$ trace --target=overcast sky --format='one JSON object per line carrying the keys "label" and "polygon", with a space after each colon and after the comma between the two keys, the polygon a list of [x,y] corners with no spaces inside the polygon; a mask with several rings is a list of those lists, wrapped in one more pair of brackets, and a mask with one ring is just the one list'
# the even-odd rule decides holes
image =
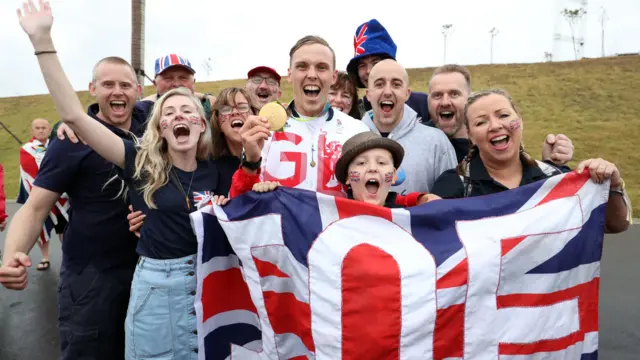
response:
{"label": "overcast sky", "polygon": [[[397,60],[409,68],[441,65],[443,61],[443,46],[442,25],[452,23],[455,29],[448,41],[446,60],[467,65],[489,63],[490,54],[490,29],[495,26],[499,31],[494,42],[494,63],[523,63],[544,61],[544,51],[553,51],[553,34],[558,23],[565,34],[570,35],[568,26],[559,14],[561,0],[454,0],[444,1],[422,0],[379,0],[359,1],[337,0],[314,1],[284,0],[276,1],[146,0],[146,36],[145,71],[152,75],[154,59],[166,53],[176,52],[190,59],[197,71],[196,81],[245,78],[248,69],[256,65],[269,65],[286,75],[289,48],[302,36],[312,34],[323,36],[336,51],[338,68],[344,70],[353,53],[353,36],[358,25],[372,18],[378,19],[387,29],[398,46]],[[54,41],[64,67],[76,90],[86,90],[94,63],[102,57],[114,55],[130,59],[130,0],[51,0],[55,19],[53,30]],[[31,45],[19,25],[15,10],[23,2],[16,0],[0,0],[0,42],[2,46],[0,85],[0,97],[47,93]],[[605,28],[605,50],[607,55],[640,51],[640,0],[607,0],[606,7],[608,18]],[[600,10],[606,1],[590,0],[587,12],[585,57],[600,57],[601,41]],[[573,55],[572,44],[564,43],[553,58],[569,61]],[[203,65],[210,57],[212,70],[208,75]],[[577,2],[563,0],[571,8],[578,8]]]}

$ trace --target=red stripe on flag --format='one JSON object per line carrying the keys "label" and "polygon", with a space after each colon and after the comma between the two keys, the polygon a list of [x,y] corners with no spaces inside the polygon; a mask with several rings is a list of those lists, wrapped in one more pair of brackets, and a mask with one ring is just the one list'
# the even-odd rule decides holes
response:
{"label": "red stripe on flag", "polygon": [[499,344],[499,355],[529,355],[541,352],[551,352],[563,350],[579,342],[584,340],[584,332],[578,331],[564,337],[552,340],[545,340],[530,344]]}
{"label": "red stripe on flag", "polygon": [[[203,279],[202,294],[203,322],[216,315],[227,311],[238,310],[246,310],[257,314],[257,310],[251,299],[248,287],[243,278],[239,268],[232,268],[227,270],[213,272]],[[225,291],[221,297],[221,289]]]}
{"label": "red stripe on flag", "polygon": [[503,256],[507,255],[512,249],[527,238],[527,236],[523,236],[519,237],[506,239],[501,240],[502,256]]}
{"label": "red stripe on flag", "polygon": [[598,302],[599,278],[597,277],[590,281],[567,289],[551,293],[539,294],[521,294],[501,295],[497,297],[497,308],[522,307],[535,307],[546,306],[573,299],[578,297],[578,303],[580,315],[580,319],[581,331],[586,332],[598,331]]}
{"label": "red stripe on flag", "polygon": [[175,54],[171,54],[170,57],[170,65],[173,65],[180,64],[180,62],[178,58]]}
{"label": "red stripe on flag", "polygon": [[567,336],[557,339],[544,340],[528,344],[500,344],[499,349],[501,355],[528,355],[540,352],[549,352],[562,350],[579,342],[584,340],[585,333],[598,331],[598,302],[599,278],[596,278],[591,281],[568,289],[547,294],[523,294],[503,295],[498,297],[498,308],[515,307],[535,307],[551,305],[563,301],[578,298],[578,303],[580,322],[580,330]]}
{"label": "red stripe on flag", "polygon": [[362,202],[343,198],[335,198],[336,206],[340,220],[356,216],[367,215],[384,218],[392,222],[392,213],[390,208],[379,206],[377,206]]}
{"label": "red stripe on flag", "polygon": [[39,169],[36,161],[34,157],[21,147],[20,152],[20,166],[24,172],[25,172],[34,179],[36,178]]}
{"label": "red stripe on flag", "polygon": [[289,278],[289,276],[283,272],[274,264],[269,262],[263,261],[259,259],[254,256],[253,259],[256,265],[257,270],[261,278],[268,276],[273,276],[281,278]]}
{"label": "red stripe on flag", "polygon": [[372,353],[376,359],[400,359],[400,346],[402,315],[401,278],[399,266],[392,256],[378,248],[368,244],[363,244],[354,247],[345,256],[342,266],[342,359],[349,360],[372,358]]}
{"label": "red stripe on flag", "polygon": [[588,181],[590,177],[587,171],[582,174],[578,174],[574,171],[575,172],[568,173],[561,179],[559,183],[555,185],[553,189],[535,206],[538,206],[544,204],[551,201],[566,197],[575,195],[584,185]]}
{"label": "red stripe on flag", "polygon": [[447,358],[459,358],[463,357],[464,338],[463,330],[464,328],[465,304],[457,304],[444,309],[437,310],[434,335],[434,360],[439,360]]}
{"label": "red stripe on flag", "polygon": [[436,285],[437,289],[441,289],[457,287],[462,286],[467,284],[468,276],[468,262],[466,257],[452,269],[442,277],[438,279]]}
{"label": "red stripe on flag", "polygon": [[311,322],[310,305],[300,301],[291,293],[280,293],[272,291],[263,291],[264,302],[270,322],[275,334],[280,334],[291,333],[297,335],[312,353],[315,349],[311,333]]}

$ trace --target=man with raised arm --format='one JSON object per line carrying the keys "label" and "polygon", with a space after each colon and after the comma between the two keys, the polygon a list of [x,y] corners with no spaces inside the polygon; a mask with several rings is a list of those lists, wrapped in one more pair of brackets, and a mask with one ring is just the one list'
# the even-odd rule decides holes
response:
{"label": "man with raised arm", "polygon": [[[136,236],[128,230],[127,205],[122,197],[125,191],[122,181],[116,179],[117,169],[85,144],[55,139],[49,146],[28,200],[15,215],[6,235],[2,266],[0,270],[0,281],[7,289],[22,290],[27,286],[27,268],[33,264],[27,255],[35,243],[43,222],[57,199],[65,192],[69,195],[73,208],[62,246],[62,259],[58,299],[58,319],[61,359],[122,359],[124,355],[124,322],[127,310],[133,273],[138,258],[135,250],[137,242]],[[132,66],[126,61],[115,56],[101,59],[95,66],[89,90],[97,101],[88,107],[88,114],[121,138],[129,138],[142,135],[147,114],[135,108],[136,100],[141,89]],[[32,1],[24,4],[22,11],[18,11],[21,26],[28,35],[38,58],[55,56],[55,47],[51,37],[52,16],[49,4],[41,0],[38,11]]]}

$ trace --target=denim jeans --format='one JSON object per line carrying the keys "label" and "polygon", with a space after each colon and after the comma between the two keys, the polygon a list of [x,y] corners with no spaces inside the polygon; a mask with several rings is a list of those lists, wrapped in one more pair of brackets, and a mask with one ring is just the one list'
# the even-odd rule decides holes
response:
{"label": "denim jeans", "polygon": [[196,319],[194,304],[197,283],[196,278],[196,254],[182,258],[166,260],[159,260],[141,257],[135,270],[131,290],[131,294],[125,323],[126,343],[126,359],[154,359],[158,360],[171,359],[197,359],[198,346],[197,342]]}

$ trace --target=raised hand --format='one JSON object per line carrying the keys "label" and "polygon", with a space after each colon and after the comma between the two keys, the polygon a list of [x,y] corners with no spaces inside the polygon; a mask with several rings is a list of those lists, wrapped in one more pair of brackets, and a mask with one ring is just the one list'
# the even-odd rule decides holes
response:
{"label": "raised hand", "polygon": [[264,117],[249,115],[243,126],[240,130],[243,146],[248,161],[253,162],[257,162],[261,156],[261,152],[265,142],[270,136],[269,125],[267,119]]}
{"label": "raised hand", "polygon": [[564,166],[573,158],[574,147],[571,140],[566,136],[562,134],[555,135],[550,133],[545,139],[542,149],[542,160],[551,160],[555,164],[559,166]]}
{"label": "raised hand", "polygon": [[17,13],[21,27],[30,38],[35,39],[45,36],[49,36],[50,34],[53,23],[53,17],[50,5],[47,1],[39,0],[39,6],[37,8],[32,0],[23,3],[22,9],[17,9]]}

